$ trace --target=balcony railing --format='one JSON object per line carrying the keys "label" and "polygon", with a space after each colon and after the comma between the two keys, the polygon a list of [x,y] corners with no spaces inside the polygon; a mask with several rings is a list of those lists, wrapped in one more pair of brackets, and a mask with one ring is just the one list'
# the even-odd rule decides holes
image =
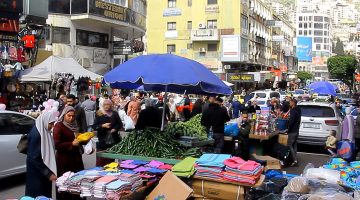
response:
{"label": "balcony railing", "polygon": [[140,28],[144,30],[146,29],[146,17],[139,13],[134,11],[129,8],[99,0],[71,0],[71,8],[70,13],[71,15],[84,14],[91,15],[112,20],[131,24]]}
{"label": "balcony railing", "polygon": [[220,53],[218,52],[212,52],[206,51],[208,52],[194,52],[194,59],[220,59]]}

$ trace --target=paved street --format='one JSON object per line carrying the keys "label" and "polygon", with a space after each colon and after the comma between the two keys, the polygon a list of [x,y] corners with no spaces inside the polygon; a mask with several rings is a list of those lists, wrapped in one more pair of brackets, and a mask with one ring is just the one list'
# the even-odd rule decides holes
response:
{"label": "paved street", "polygon": [[[301,174],[303,170],[307,163],[313,163],[317,167],[325,163],[329,160],[329,156],[325,154],[322,147],[315,148],[308,146],[300,145],[299,148],[300,153],[299,154],[299,167],[292,167],[283,169],[286,173],[297,174]],[[12,177],[0,181],[0,200],[18,198],[24,195],[25,189],[25,175],[20,175]],[[93,167],[95,164],[95,154],[90,156],[84,156],[84,160],[85,168]]]}

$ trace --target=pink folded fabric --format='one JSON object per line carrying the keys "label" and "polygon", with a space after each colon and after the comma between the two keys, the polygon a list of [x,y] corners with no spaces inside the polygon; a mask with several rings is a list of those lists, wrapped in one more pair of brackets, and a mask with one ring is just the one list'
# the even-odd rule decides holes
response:
{"label": "pink folded fabric", "polygon": [[146,167],[140,167],[135,169],[132,171],[139,172],[144,172],[149,170],[152,168]]}
{"label": "pink folded fabric", "polygon": [[125,160],[120,163],[122,164],[130,164],[135,160]]}
{"label": "pink folded fabric", "polygon": [[250,161],[244,161],[242,158],[238,157],[233,157],[229,159],[226,159],[224,162],[224,164],[227,166],[231,168],[240,170],[251,171],[255,170],[260,164],[254,161],[248,160]]}
{"label": "pink folded fabric", "polygon": [[164,163],[154,160],[153,160],[148,164],[146,165],[150,167],[156,168],[161,167],[159,166],[164,165]]}
{"label": "pink folded fabric", "polygon": [[160,166],[157,168],[164,170],[171,170],[173,166],[171,165],[170,165],[165,164]]}
{"label": "pink folded fabric", "polygon": [[138,165],[128,164],[123,164],[123,162],[120,166],[121,168],[130,169],[136,169],[134,168],[138,167]]}

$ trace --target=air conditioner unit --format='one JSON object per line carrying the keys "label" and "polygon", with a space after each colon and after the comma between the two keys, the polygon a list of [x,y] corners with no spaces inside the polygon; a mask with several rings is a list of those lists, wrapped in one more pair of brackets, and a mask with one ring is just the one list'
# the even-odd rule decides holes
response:
{"label": "air conditioner unit", "polygon": [[206,27],[205,23],[200,23],[198,27],[200,29],[206,29]]}
{"label": "air conditioner unit", "polygon": [[232,67],[229,65],[224,65],[224,69],[230,69]]}
{"label": "air conditioner unit", "polygon": [[199,52],[206,52],[206,49],[204,48],[199,48]]}

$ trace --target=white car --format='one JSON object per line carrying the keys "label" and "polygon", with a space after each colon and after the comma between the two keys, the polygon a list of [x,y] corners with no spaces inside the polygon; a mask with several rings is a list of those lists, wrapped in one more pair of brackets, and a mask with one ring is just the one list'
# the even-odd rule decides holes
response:
{"label": "white car", "polygon": [[257,100],[256,98],[257,104],[260,108],[262,108],[268,107],[268,99],[262,99],[258,98]]}
{"label": "white car", "polygon": [[0,156],[1,160],[0,165],[0,178],[4,178],[10,176],[26,172],[26,155],[22,154],[18,152],[17,146],[22,134],[28,134],[33,127],[35,123],[35,119],[24,114],[16,112],[8,111],[0,111]]}
{"label": "white car", "polygon": [[300,126],[298,142],[304,144],[317,145],[324,146],[328,135],[330,130],[335,130],[337,134],[337,138],[340,139],[342,120],[340,112],[336,107],[334,103],[320,102],[302,102],[298,104],[298,105],[301,110],[301,124]]}
{"label": "white car", "polygon": [[249,98],[251,100],[257,99],[255,100],[261,99],[265,99],[269,100],[273,98],[274,97],[278,99],[280,99],[281,95],[279,92],[270,90],[259,90],[255,91],[249,94],[247,98]]}

